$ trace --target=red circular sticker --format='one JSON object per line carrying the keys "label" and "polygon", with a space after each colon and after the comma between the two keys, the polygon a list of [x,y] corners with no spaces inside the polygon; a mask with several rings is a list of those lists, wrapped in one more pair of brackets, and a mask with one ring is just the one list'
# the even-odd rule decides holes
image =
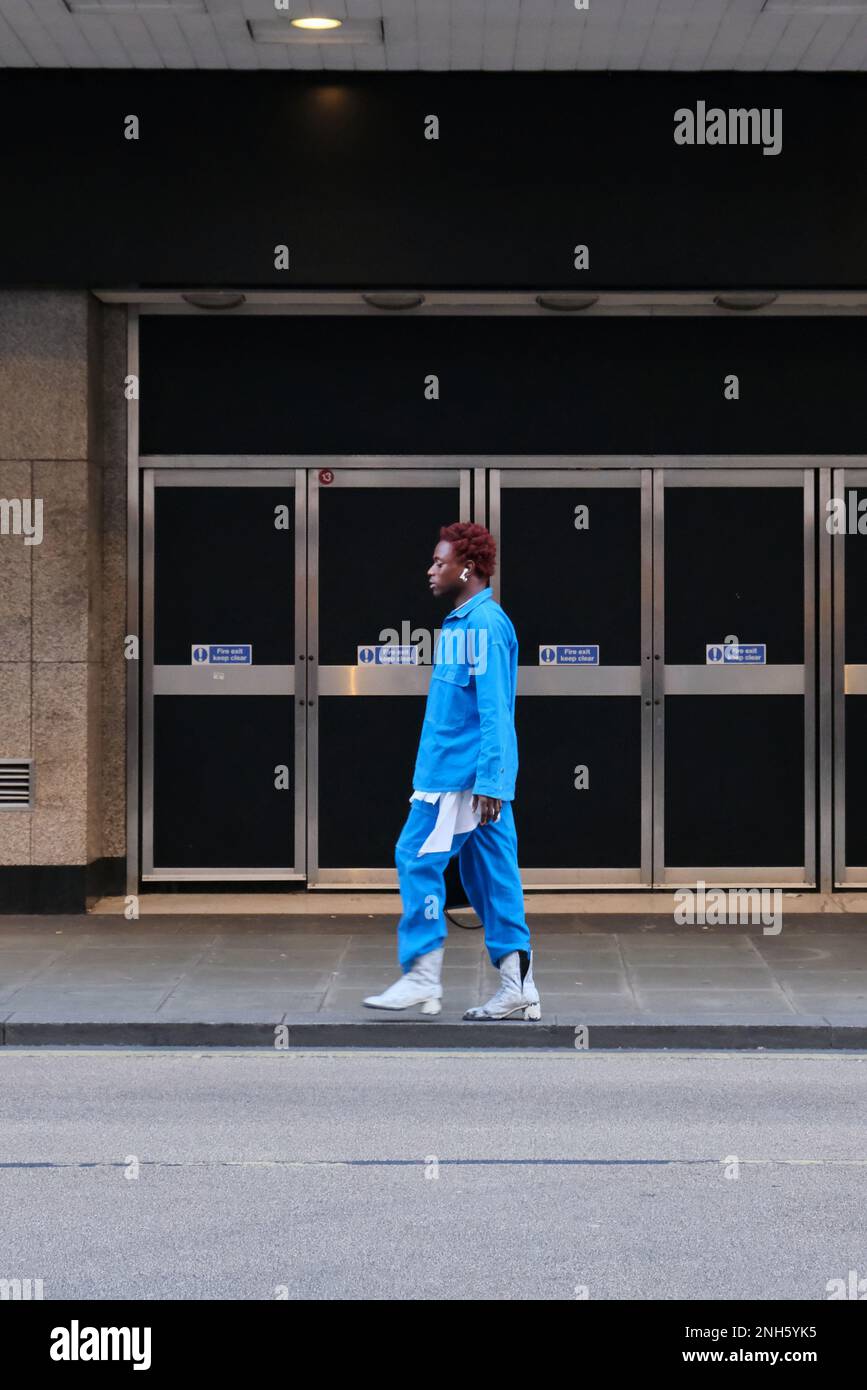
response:
{"label": "red circular sticker", "polygon": [[334,480],[334,472],[330,469],[326,468],[320,470],[318,474],[318,479],[321,484],[326,485],[331,484]]}

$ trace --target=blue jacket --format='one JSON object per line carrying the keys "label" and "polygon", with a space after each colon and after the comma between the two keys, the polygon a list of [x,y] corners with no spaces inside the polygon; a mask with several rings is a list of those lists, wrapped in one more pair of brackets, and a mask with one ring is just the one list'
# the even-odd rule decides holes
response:
{"label": "blue jacket", "polygon": [[518,646],[514,627],[487,587],[445,617],[437,647],[413,778],[413,788],[422,791],[467,791],[506,800],[514,799],[518,760],[514,720],[518,659]]}

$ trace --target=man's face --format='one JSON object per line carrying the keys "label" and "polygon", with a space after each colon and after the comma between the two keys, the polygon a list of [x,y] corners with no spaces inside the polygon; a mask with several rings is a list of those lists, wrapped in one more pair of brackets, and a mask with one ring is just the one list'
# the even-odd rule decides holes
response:
{"label": "man's face", "polygon": [[460,576],[466,566],[458,561],[452,542],[440,541],[436,546],[433,556],[433,561],[427,573],[432,594],[437,598],[450,597],[463,589],[464,586]]}

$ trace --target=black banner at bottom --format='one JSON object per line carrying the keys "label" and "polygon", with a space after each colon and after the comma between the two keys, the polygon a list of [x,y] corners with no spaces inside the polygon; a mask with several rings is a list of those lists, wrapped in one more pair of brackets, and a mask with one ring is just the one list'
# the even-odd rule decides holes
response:
{"label": "black banner at bottom", "polygon": [[[306,1317],[299,1325],[296,1312],[278,1305],[237,1301],[58,1302],[5,1302],[4,1359],[24,1373],[31,1371],[56,1376],[140,1373],[160,1383],[182,1371],[226,1376],[281,1363],[310,1375],[309,1362],[323,1356],[322,1375],[334,1374],[334,1338],[319,1346]],[[560,1326],[573,1348],[568,1354],[562,1336],[548,1344],[533,1330],[516,1331],[516,1350],[520,1356],[511,1373],[539,1372],[548,1360],[562,1372],[564,1355],[586,1369],[590,1356],[610,1373],[634,1370],[666,1374],[679,1367],[699,1371],[711,1366],[807,1367],[826,1375],[853,1364],[863,1342],[864,1320],[857,1310],[826,1302],[596,1302],[578,1297]],[[351,1334],[344,1343],[347,1356],[358,1361],[358,1370],[376,1363],[376,1345],[387,1335],[390,1365],[395,1365],[395,1330],[392,1320],[386,1333],[369,1324],[362,1342]],[[401,1363],[424,1326],[411,1317],[406,1321]],[[457,1340],[444,1335],[443,1344],[464,1362]],[[839,1302],[865,1301],[866,1294],[857,1290],[851,1295],[844,1290]],[[447,1377],[448,1362],[439,1369]]]}

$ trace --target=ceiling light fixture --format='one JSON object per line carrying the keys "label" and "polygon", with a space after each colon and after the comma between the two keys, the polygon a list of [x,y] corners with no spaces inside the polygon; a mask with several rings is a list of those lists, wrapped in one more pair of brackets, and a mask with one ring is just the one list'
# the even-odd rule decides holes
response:
{"label": "ceiling light fixture", "polygon": [[387,310],[401,310],[417,308],[424,304],[425,296],[419,293],[405,292],[374,292],[361,294],[364,302],[375,308]]}
{"label": "ceiling light fixture", "polygon": [[238,307],[246,301],[246,296],[241,292],[225,291],[203,292],[188,292],[181,296],[184,301],[194,307],[211,310],[229,309]]}
{"label": "ceiling light fixture", "polygon": [[550,311],[565,312],[572,312],[588,309],[598,302],[599,296],[594,294],[577,294],[565,293],[563,294],[540,294],[536,296],[536,302],[539,307]]}
{"label": "ceiling light fixture", "polygon": [[297,18],[290,20],[293,26],[301,29],[323,31],[342,27],[343,20],[320,17],[307,17],[305,18]]}
{"label": "ceiling light fixture", "polygon": [[247,28],[254,41],[263,42],[315,46],[344,45],[383,45],[383,20],[336,20],[324,18],[311,17],[290,20],[287,24],[285,19],[246,20]]}
{"label": "ceiling light fixture", "polygon": [[720,308],[743,311],[759,309],[773,304],[778,296],[773,292],[728,292],[713,296],[713,303]]}

